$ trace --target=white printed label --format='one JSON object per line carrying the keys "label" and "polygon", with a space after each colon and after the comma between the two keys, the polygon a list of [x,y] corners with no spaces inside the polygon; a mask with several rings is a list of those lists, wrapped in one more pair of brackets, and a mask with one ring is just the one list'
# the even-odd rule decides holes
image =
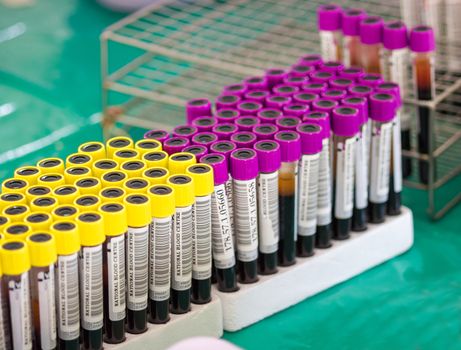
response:
{"label": "white printed label", "polygon": [[222,184],[215,187],[211,200],[212,200],[212,252],[213,258],[216,268],[223,269],[229,268],[235,265],[235,258],[233,237],[232,230],[232,223],[230,215],[225,185]]}
{"label": "white printed label", "polygon": [[353,206],[354,175],[356,137],[345,139],[345,142],[338,142],[336,146],[336,158],[335,191],[335,217],[339,219],[347,219],[352,216]]}
{"label": "white printed label", "polygon": [[125,235],[119,235],[121,236],[111,237],[107,245],[107,258],[108,290],[108,313],[110,321],[116,321],[123,320],[125,317],[126,302],[125,293],[126,284],[125,271]]}
{"label": "white printed label", "polygon": [[357,140],[356,147],[356,161],[355,165],[356,169],[355,180],[355,207],[358,209],[363,209],[367,207],[368,203],[368,153],[366,150],[366,141],[363,136],[367,134],[367,125],[363,124],[361,132],[362,131]]}
{"label": "white printed label", "polygon": [[401,129],[400,120],[401,110],[398,110],[395,118],[393,122],[392,135],[392,141],[393,163],[393,187],[394,185],[393,191],[396,193],[400,193],[402,190],[402,172],[401,137]]}
{"label": "white printed label", "polygon": [[10,315],[12,330],[12,337],[13,349],[19,349],[24,350],[32,349],[32,336],[31,313],[29,281],[29,276],[27,271],[20,276],[20,281],[14,281],[12,280],[8,282],[8,287],[10,310]]}
{"label": "white printed label", "polygon": [[383,123],[380,128],[375,126],[374,127],[372,133],[372,147],[371,168],[370,191],[370,201],[374,203],[383,203],[387,201],[389,192],[390,161],[391,151],[391,139],[393,123],[389,122],[390,123]]}
{"label": "white printed label", "polygon": [[406,93],[405,90],[407,86],[408,74],[407,76],[408,68],[408,52],[406,48],[397,50],[393,50],[389,58],[389,77],[385,79],[398,84],[400,88],[400,92],[403,97]]}
{"label": "white printed label", "polygon": [[136,311],[143,310],[147,307],[148,291],[148,252],[149,230],[149,225],[138,228],[128,227],[126,243],[127,244],[126,253],[127,283],[127,305],[128,309]]}
{"label": "white printed label", "polygon": [[37,275],[38,289],[39,305],[40,327],[40,331],[41,349],[46,350],[55,349],[57,341],[56,326],[56,315],[55,292],[55,274],[54,265],[51,265],[48,272],[39,272]]}
{"label": "white printed label", "polygon": [[152,300],[159,301],[168,300],[170,296],[171,266],[171,248],[172,226],[173,221],[171,216],[164,218],[154,218],[150,226],[149,265],[149,295]]}
{"label": "white printed label", "polygon": [[337,53],[338,49],[337,47],[338,43],[336,43],[335,37],[335,33],[331,31],[320,31],[321,54],[324,61],[336,61],[338,60]]}
{"label": "white printed label", "polygon": [[[7,311],[7,298],[4,298],[2,291],[3,290],[0,290],[0,349],[7,349],[11,348],[11,345],[8,340],[9,336],[8,331],[9,325],[6,324],[6,320],[2,317],[6,309]],[[2,287],[3,286],[0,286],[1,289]]]}
{"label": "white printed label", "polygon": [[258,221],[257,208],[256,187],[256,183],[255,179],[247,180],[244,181],[233,179],[234,209],[234,220],[236,233],[237,243],[238,260],[245,262],[256,260],[258,256]]}
{"label": "white printed label", "polygon": [[172,288],[179,291],[191,288],[192,266],[192,233],[193,229],[192,206],[185,207],[177,207],[173,219],[172,251]]}
{"label": "white printed label", "polygon": [[58,256],[56,274],[56,278],[57,284],[56,288],[57,294],[57,302],[58,330],[59,338],[63,340],[69,340],[78,339],[80,332],[80,325],[79,290],[79,280],[78,253],[64,256]]}
{"label": "white printed label", "polygon": [[309,236],[315,234],[317,222],[318,179],[319,169],[319,154],[315,154],[311,155],[303,155],[299,164],[299,172],[300,176],[299,181],[299,190],[298,225],[298,235],[303,236]]}
{"label": "white printed label", "polygon": [[227,197],[227,201],[229,210],[230,223],[231,227],[231,231],[233,242],[234,250],[236,247],[236,239],[234,223],[234,212],[233,185],[233,181],[229,174],[229,179],[226,181],[225,186],[225,193]]}
{"label": "white printed label", "polygon": [[295,229],[293,230],[294,236],[294,240],[296,243],[297,239],[297,229],[298,217],[299,197],[298,191],[299,181],[299,161],[296,161],[295,163],[294,172],[295,170],[294,179],[294,183],[295,189],[294,194],[295,198],[294,199],[295,203],[294,210],[294,225],[293,225]]}
{"label": "white printed label", "polygon": [[318,188],[317,209],[317,225],[322,226],[330,224],[332,219],[332,184],[331,171],[330,148],[330,143],[328,138],[325,138],[322,142],[323,146],[322,150],[320,154],[319,163]]}
{"label": "white printed label", "polygon": [[199,280],[207,279],[211,277],[212,260],[211,251],[211,231],[212,227],[211,220],[211,196],[204,196],[196,197],[194,208],[194,215],[195,229],[193,232],[194,235],[192,241],[192,278]]}
{"label": "white printed label", "polygon": [[278,248],[279,236],[279,214],[278,191],[278,171],[270,174],[260,173],[258,180],[258,210],[259,242],[259,250],[263,253],[268,254],[276,252]]}

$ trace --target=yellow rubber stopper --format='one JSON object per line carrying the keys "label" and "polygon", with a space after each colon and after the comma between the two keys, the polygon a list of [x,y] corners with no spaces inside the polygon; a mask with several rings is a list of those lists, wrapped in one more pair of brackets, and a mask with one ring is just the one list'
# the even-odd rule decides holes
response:
{"label": "yellow rubber stopper", "polygon": [[99,206],[101,202],[100,198],[95,195],[90,194],[88,195],[81,195],[75,199],[74,203],[73,203],[79,210],[81,212],[96,211]]}
{"label": "yellow rubber stopper", "polygon": [[133,227],[142,227],[147,225],[151,222],[152,218],[151,213],[151,206],[150,199],[147,195],[143,194],[128,194],[124,199],[124,204],[126,208],[127,214],[127,218],[128,226]]}
{"label": "yellow rubber stopper", "polygon": [[152,216],[156,218],[162,218],[170,216],[174,214],[175,210],[175,196],[173,188],[171,186],[163,184],[160,184],[149,187],[148,191],[148,195],[151,200],[151,206]]}
{"label": "yellow rubber stopper", "polygon": [[52,224],[50,231],[55,237],[56,242],[57,254],[60,255],[69,255],[77,253],[80,249],[81,245],[80,240],[80,236],[77,224],[69,220],[59,220]]}
{"label": "yellow rubber stopper", "polygon": [[63,175],[58,173],[46,173],[48,174],[43,174],[38,178],[37,183],[39,185],[43,185],[51,187],[53,189],[65,184],[65,179]]}
{"label": "yellow rubber stopper", "polygon": [[110,139],[106,142],[106,149],[107,157],[109,158],[113,158],[114,153],[119,150],[125,148],[133,148],[133,140],[130,138],[122,136],[118,136]]}
{"label": "yellow rubber stopper", "polygon": [[99,211],[104,218],[105,234],[107,236],[117,236],[123,234],[127,232],[127,212],[125,208],[122,204],[114,202],[103,203],[99,208]]}
{"label": "yellow rubber stopper", "polygon": [[6,240],[1,246],[0,253],[2,270],[4,275],[15,276],[20,275],[28,271],[31,267],[30,263],[29,250],[26,242],[17,240],[11,241]]}
{"label": "yellow rubber stopper", "polygon": [[32,267],[46,267],[50,265],[55,263],[57,259],[57,251],[56,242],[54,237],[51,233],[47,232],[39,232],[31,234],[27,237],[26,241],[29,247],[30,261]]}
{"label": "yellow rubber stopper", "polygon": [[17,168],[14,173],[14,177],[18,179],[22,179],[27,181],[28,182],[30,186],[36,185],[38,177],[43,173],[41,171],[38,167],[34,166],[22,166],[24,167]]}
{"label": "yellow rubber stopper", "polygon": [[85,166],[89,168],[91,168],[91,167],[94,162],[93,156],[87,153],[71,153],[66,159],[66,168],[67,168],[75,166]]}
{"label": "yellow rubber stopper", "polygon": [[104,222],[103,218],[101,214],[95,211],[90,211],[88,212],[82,213],[77,217],[76,221],[79,229],[81,245],[84,246],[97,246],[101,244],[105,241],[104,226]]}
{"label": "yellow rubber stopper", "polygon": [[158,140],[150,139],[140,139],[142,140],[138,140],[135,144],[135,149],[139,151],[142,155],[143,154],[154,151],[161,151],[162,149],[162,145]]}
{"label": "yellow rubber stopper", "polygon": [[7,240],[25,240],[28,235],[32,233],[32,228],[24,222],[14,222],[5,226],[4,230],[4,235]]}
{"label": "yellow rubber stopper", "polygon": [[103,204],[104,203],[114,202],[119,203],[123,203],[123,200],[127,193],[126,192],[123,188],[117,187],[107,187],[103,189],[99,192],[99,196]]}
{"label": "yellow rubber stopper", "polygon": [[53,220],[51,214],[47,212],[43,211],[44,212],[36,212],[32,213],[25,217],[24,222],[31,227],[32,231],[36,232],[44,230],[48,230],[51,225]]}
{"label": "yellow rubber stopper", "polygon": [[51,195],[53,191],[50,186],[39,185],[35,185],[30,187],[26,190],[26,197],[28,201],[29,202],[30,202],[37,197],[49,195]]}
{"label": "yellow rubber stopper", "polygon": [[76,198],[80,195],[80,191],[79,190],[76,186],[72,185],[62,185],[64,186],[60,186],[53,190],[53,194],[57,200],[59,204],[72,204]]}
{"label": "yellow rubber stopper", "polygon": [[97,195],[101,189],[102,187],[101,181],[98,178],[94,177],[87,177],[79,179],[73,184],[79,189],[79,191],[82,195],[87,194],[92,194]]}
{"label": "yellow rubber stopper", "polygon": [[30,186],[29,185],[28,181],[23,179],[10,178],[5,180],[2,183],[2,193],[25,193],[26,189]]}
{"label": "yellow rubber stopper", "polygon": [[90,168],[87,166],[71,166],[66,169],[64,173],[66,183],[72,185],[78,180],[87,177],[92,176],[92,172]]}
{"label": "yellow rubber stopper", "polygon": [[7,216],[0,215],[0,232],[3,232],[5,226],[10,223],[10,221]]}
{"label": "yellow rubber stopper", "polygon": [[63,160],[59,158],[54,157],[52,158],[45,158],[37,162],[37,166],[40,170],[42,175],[43,174],[57,173],[61,174],[63,173],[65,168]]}
{"label": "yellow rubber stopper", "polygon": [[17,205],[13,204],[4,208],[2,214],[7,217],[8,217],[11,222],[19,222],[23,221],[26,216],[30,213],[30,208],[27,206],[23,204],[19,204]]}
{"label": "yellow rubber stopper", "polygon": [[54,208],[58,205],[58,201],[55,197],[47,196],[43,196],[33,199],[30,203],[30,205],[31,211],[35,212],[40,211],[44,211],[50,213],[51,213]]}
{"label": "yellow rubber stopper", "polygon": [[113,155],[113,160],[117,161],[120,164],[124,163],[125,161],[130,160],[140,159],[140,154],[137,150],[129,148],[124,148],[126,149],[117,150]]}
{"label": "yellow rubber stopper", "polygon": [[93,162],[106,158],[106,153],[104,144],[100,142],[88,142],[81,144],[78,149],[78,152],[90,155],[93,159]]}
{"label": "yellow rubber stopper", "polygon": [[194,179],[195,196],[206,196],[211,194],[214,190],[214,182],[213,169],[210,165],[206,164],[196,164],[194,165],[190,165],[186,170],[186,174],[192,177],[193,181]]}
{"label": "yellow rubber stopper", "polygon": [[27,204],[27,200],[25,195],[21,193],[5,193],[1,195],[0,196],[0,210],[2,210],[6,207],[15,204]]}
{"label": "yellow rubber stopper", "polygon": [[144,171],[146,168],[147,170],[147,163],[142,160],[137,160],[139,159],[135,160],[130,160],[123,162],[120,166],[120,170],[126,173],[130,178],[133,177],[140,177]]}
{"label": "yellow rubber stopper", "polygon": [[80,212],[78,207],[72,204],[62,204],[64,205],[60,205],[53,209],[52,214],[53,219],[58,221],[63,220],[74,220],[78,216]]}
{"label": "yellow rubber stopper", "polygon": [[113,171],[105,173],[101,179],[103,188],[104,187],[122,187],[124,182],[128,177],[124,172],[120,171],[116,170],[118,171]]}
{"label": "yellow rubber stopper", "polygon": [[142,193],[147,193],[147,190],[150,184],[149,183],[146,179],[139,177],[134,177],[126,180],[123,184],[123,188],[127,194]]}
{"label": "yellow rubber stopper", "polygon": [[153,167],[145,170],[143,174],[143,178],[147,180],[148,180],[151,185],[161,184],[165,184],[167,180],[167,179],[170,175],[170,173],[167,168],[157,167]]}
{"label": "yellow rubber stopper", "polygon": [[171,175],[181,174],[185,174],[186,169],[188,166],[196,163],[196,160],[195,155],[191,154],[193,153],[184,152],[180,152],[174,154],[169,157],[168,165],[169,169]]}
{"label": "yellow rubber stopper", "polygon": [[153,152],[148,152],[143,154],[142,157],[142,161],[143,159],[146,163],[148,168],[155,167],[159,167],[168,168],[168,154],[164,151],[151,151]]}
{"label": "yellow rubber stopper", "polygon": [[115,161],[114,160],[105,158],[106,159],[101,159],[92,164],[92,168],[93,176],[100,178],[106,173],[110,171],[118,170],[119,168],[119,164]]}
{"label": "yellow rubber stopper", "polygon": [[183,174],[171,175],[167,180],[167,184],[171,186],[174,190],[175,198],[175,203],[176,207],[186,207],[194,204],[195,200],[194,184],[193,180],[189,175]]}

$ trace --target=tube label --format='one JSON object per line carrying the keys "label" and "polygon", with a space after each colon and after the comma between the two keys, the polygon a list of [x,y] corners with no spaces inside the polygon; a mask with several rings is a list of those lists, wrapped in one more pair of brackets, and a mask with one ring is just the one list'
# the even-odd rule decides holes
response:
{"label": "tube label", "polygon": [[316,220],[317,216],[318,185],[319,163],[320,154],[315,154],[311,155],[303,155],[299,164],[299,172],[300,176],[298,189],[299,193],[298,222],[298,235],[303,236],[309,236],[315,234],[317,222]]}
{"label": "tube label", "polygon": [[335,39],[335,32],[331,31],[320,31],[321,54],[324,61],[337,61],[338,59],[337,54],[338,48],[338,44]]}
{"label": "tube label", "polygon": [[192,233],[193,229],[192,206],[185,207],[177,207],[173,219],[172,259],[172,288],[176,290],[186,290],[191,288],[192,266]]}
{"label": "tube label", "polygon": [[339,219],[347,219],[352,216],[353,206],[354,175],[356,137],[351,137],[342,142],[343,141],[337,143],[335,152],[336,156],[335,192],[335,217]]}
{"label": "tube label", "polygon": [[55,272],[54,265],[50,265],[48,272],[39,272],[37,275],[39,304],[40,328],[41,349],[55,349],[57,344],[56,323],[55,284]]}
{"label": "tube label", "polygon": [[358,209],[365,209],[368,205],[368,153],[366,149],[366,140],[363,136],[367,134],[367,123],[362,126],[362,131],[361,135],[357,139],[356,147],[355,178],[355,207]]}
{"label": "tube label", "polygon": [[294,176],[294,197],[295,195],[294,202],[294,230],[293,229],[294,236],[294,240],[296,243],[297,239],[297,229],[298,217],[299,197],[298,191],[299,181],[299,161],[296,161],[294,171],[295,171]]}
{"label": "tube label", "polygon": [[150,256],[149,263],[149,295],[151,300],[159,301],[168,300],[170,296],[171,264],[171,249],[172,227],[172,216],[162,218],[153,218],[150,228],[150,239],[149,252]]}
{"label": "tube label", "polygon": [[226,181],[225,186],[225,193],[227,197],[227,201],[229,210],[230,223],[231,227],[231,231],[233,242],[234,250],[236,246],[236,240],[234,222],[234,214],[233,183],[233,179],[232,179],[229,174],[229,179]]}
{"label": "tube label", "polygon": [[92,247],[82,247],[80,254],[80,286],[81,290],[80,294],[81,300],[81,313],[82,327],[86,330],[97,330],[103,327],[103,269],[102,265],[103,261],[102,250],[102,245]]}
{"label": "tube label", "polygon": [[224,184],[215,186],[214,191],[211,197],[212,213],[212,246],[213,258],[216,268],[223,269],[229,268],[235,266],[235,256],[232,229],[232,222],[230,217],[228,201],[226,194],[226,188]]}
{"label": "tube label", "polygon": [[332,220],[332,195],[331,191],[332,187],[331,182],[331,171],[330,148],[330,143],[328,138],[324,138],[322,142],[323,146],[320,154],[319,161],[318,189],[317,208],[317,225],[322,226],[330,224]]}
{"label": "tube label", "polygon": [[383,123],[380,127],[374,126],[372,133],[372,145],[371,170],[370,193],[370,201],[374,203],[383,203],[387,201],[389,192],[390,161],[391,151],[391,139],[393,123],[389,122],[387,123]]}
{"label": "tube label", "polygon": [[148,291],[148,253],[149,225],[138,228],[128,227],[127,236],[126,260],[127,274],[127,305],[128,309],[136,311],[143,310],[147,307]]}
{"label": "tube label", "polygon": [[400,122],[401,110],[398,110],[395,118],[393,122],[392,131],[392,149],[393,155],[392,153],[393,165],[393,184],[394,188],[393,189],[395,193],[400,193],[402,190],[402,173],[401,136],[401,126]]}
{"label": "tube label", "polygon": [[259,245],[259,249],[261,253],[270,254],[276,252],[278,248],[279,236],[279,222],[278,181],[279,177],[277,171],[269,174],[260,173],[258,177],[258,207]]}
{"label": "tube label", "polygon": [[9,326],[6,322],[8,321],[3,318],[4,313],[6,316],[6,311],[8,307],[8,303],[7,298],[5,298],[2,290],[0,290],[0,349],[10,349],[11,347],[10,341]]}
{"label": "tube label", "polygon": [[237,251],[239,260],[245,262],[249,262],[258,258],[258,222],[257,207],[256,184],[256,180],[254,179],[244,181],[233,179],[234,209],[234,218],[237,242]]}
{"label": "tube label", "polygon": [[195,205],[193,207],[194,210],[193,217],[195,224],[195,229],[193,232],[194,235],[192,239],[192,278],[199,280],[210,278],[211,276],[212,259],[211,254],[211,232],[212,228],[211,219],[211,195],[196,197]]}
{"label": "tube label", "polygon": [[111,237],[107,244],[108,294],[108,309],[109,319],[112,321],[116,321],[123,320],[125,317],[126,302],[125,293],[126,284],[125,273],[125,235],[121,235],[119,236]]}
{"label": "tube label", "polygon": [[32,336],[31,311],[29,281],[29,276],[28,272],[21,274],[18,281],[10,280],[8,283],[8,290],[10,309],[10,315],[12,330],[12,337],[13,349],[32,349]]}
{"label": "tube label", "polygon": [[56,277],[57,304],[58,332],[59,338],[63,340],[72,340],[78,338],[80,333],[80,325],[79,290],[79,284],[78,253],[68,255],[58,256],[57,262]]}

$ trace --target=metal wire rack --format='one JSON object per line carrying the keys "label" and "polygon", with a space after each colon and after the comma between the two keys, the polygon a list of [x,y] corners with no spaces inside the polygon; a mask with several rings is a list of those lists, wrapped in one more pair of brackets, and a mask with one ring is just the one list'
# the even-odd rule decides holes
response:
{"label": "metal wire rack", "polygon": [[[113,132],[115,127],[168,128],[184,121],[184,104],[189,99],[199,97],[215,98],[220,92],[223,86],[237,82],[248,76],[259,75],[269,67],[288,67],[305,53],[320,52],[316,25],[316,9],[324,0],[257,0],[163,0],[133,14],[107,28],[101,35],[101,61],[104,122],[106,134]],[[440,218],[461,199],[461,195],[451,189],[461,171],[461,114],[459,110],[461,98],[461,72],[453,70],[453,57],[461,57],[461,47],[446,44],[442,36],[438,41],[436,87],[437,97],[433,100],[422,103],[415,101],[411,94],[405,99],[409,113],[414,114],[417,105],[423,104],[432,110],[434,131],[433,151],[426,155],[419,154],[416,149],[404,151],[404,155],[412,159],[415,168],[418,160],[426,160],[435,172],[427,184],[421,183],[417,177],[413,176],[405,180],[405,185],[428,191],[428,213],[433,218]],[[351,0],[343,2],[343,6],[364,8],[368,13],[390,19],[400,18],[400,0]],[[138,50],[136,56],[113,68],[111,50],[112,45],[121,45]],[[125,102],[114,107],[109,99],[113,94],[125,96]],[[412,118],[413,130],[417,130],[416,118]]]}

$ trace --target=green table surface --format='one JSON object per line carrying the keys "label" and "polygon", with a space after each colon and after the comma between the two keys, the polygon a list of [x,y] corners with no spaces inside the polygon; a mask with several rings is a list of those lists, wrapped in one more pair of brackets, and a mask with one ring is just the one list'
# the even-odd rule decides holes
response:
{"label": "green table surface", "polygon": [[[364,349],[450,349],[461,348],[461,318],[460,313],[461,291],[461,207],[456,208],[440,221],[432,222],[425,216],[426,196],[422,191],[404,189],[404,204],[413,209],[415,221],[415,243],[411,251],[243,330],[235,333],[225,333],[224,338],[244,348],[253,349]],[[121,18],[121,14],[111,12],[102,8],[92,0],[68,0],[64,1],[36,0],[35,6],[14,9],[0,5],[0,178],[9,177],[16,166],[35,163],[40,158],[52,156],[64,156],[74,151],[79,143],[89,140],[100,140],[102,136],[97,114],[100,110],[99,34],[103,28]],[[133,137],[139,137],[140,130]]]}

